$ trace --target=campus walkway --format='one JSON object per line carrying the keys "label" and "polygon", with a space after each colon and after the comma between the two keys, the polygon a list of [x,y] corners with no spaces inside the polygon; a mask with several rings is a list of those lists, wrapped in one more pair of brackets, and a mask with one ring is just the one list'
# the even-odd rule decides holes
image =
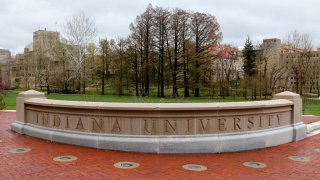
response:
{"label": "campus walkway", "polygon": [[[186,179],[282,179],[320,179],[320,135],[309,137],[302,141],[265,149],[235,153],[190,155],[165,155],[119,152],[94,149],[55,143],[37,139],[15,133],[10,130],[10,124],[15,120],[16,114],[13,112],[0,112],[0,179],[91,179]],[[115,163],[125,161],[138,163],[140,166],[129,169],[121,169],[114,166]],[[181,167],[186,164],[196,164],[206,166],[207,170],[203,171],[190,171]],[[70,162],[61,162],[52,160],[58,156],[74,156],[78,158]],[[244,162],[259,162],[263,163],[267,166],[263,168],[251,168],[243,165]],[[12,148],[27,148],[32,151],[21,153],[12,153]],[[320,121],[320,117],[305,117],[304,122],[309,123],[316,121]],[[294,161],[288,158],[292,156],[300,161]]]}

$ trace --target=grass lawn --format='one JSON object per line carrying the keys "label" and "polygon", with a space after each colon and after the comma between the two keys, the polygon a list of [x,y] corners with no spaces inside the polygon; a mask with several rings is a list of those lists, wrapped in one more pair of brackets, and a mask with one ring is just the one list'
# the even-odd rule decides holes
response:
{"label": "grass lawn", "polygon": [[316,98],[313,97],[313,98],[308,97],[303,99],[303,114],[310,115],[320,115],[320,99]]}
{"label": "grass lawn", "polygon": [[[46,96],[49,99],[67,100],[74,101],[84,101],[107,102],[127,102],[138,103],[136,102],[145,103],[190,103],[213,102],[231,102],[250,101],[240,97],[226,97],[225,99],[218,97],[201,97],[197,98],[193,97],[183,98],[176,98],[176,99],[168,97],[166,98],[160,98],[152,96],[150,97],[141,97],[129,96],[107,95],[102,95],[92,94],[92,91],[87,94],[58,94],[52,93]],[[304,114],[309,115],[320,115],[320,100],[309,98],[303,98],[304,106]],[[18,93],[22,91],[21,89],[16,89],[18,90],[7,91],[5,97],[5,101],[6,105],[5,109],[10,110],[15,109],[15,99]]]}
{"label": "grass lawn", "polygon": [[4,99],[5,103],[5,109],[8,110],[15,110],[16,108],[16,98],[18,94],[23,90],[20,89],[14,89],[16,90],[5,91]]}

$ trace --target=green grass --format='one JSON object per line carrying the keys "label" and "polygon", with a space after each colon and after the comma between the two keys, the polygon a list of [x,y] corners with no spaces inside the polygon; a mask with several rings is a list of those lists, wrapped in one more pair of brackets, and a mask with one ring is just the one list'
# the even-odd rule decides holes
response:
{"label": "green grass", "polygon": [[19,93],[23,91],[22,89],[14,89],[16,90],[4,91],[4,93],[5,109],[8,110],[15,110],[16,108],[16,98]]}
{"label": "green grass", "polygon": [[310,115],[319,115],[320,117],[320,99],[313,97],[304,97],[303,100],[303,114]]}
{"label": "green grass", "polygon": [[[125,96],[111,95],[110,94],[106,95],[97,95],[93,90],[87,94],[58,94],[52,93],[46,96],[49,99],[65,100],[76,101],[83,101],[106,102],[119,102],[142,103],[192,103],[215,102],[233,102],[250,101],[240,97],[228,97],[224,98],[216,97],[201,97],[197,98],[193,97],[183,98],[176,98],[176,99],[168,97],[164,98],[159,98],[154,96],[146,97]],[[303,101],[304,107],[303,112],[307,115],[320,115],[320,101],[314,98],[307,97],[303,97]],[[10,110],[15,110],[16,97],[18,93],[24,91],[21,89],[15,89],[17,90],[5,91],[5,101],[6,105],[5,109]],[[260,99],[263,100],[265,99]]]}

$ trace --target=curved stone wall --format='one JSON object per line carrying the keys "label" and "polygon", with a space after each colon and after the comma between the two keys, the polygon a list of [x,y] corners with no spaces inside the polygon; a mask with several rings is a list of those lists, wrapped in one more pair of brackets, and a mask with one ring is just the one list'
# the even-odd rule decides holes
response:
{"label": "curved stone wall", "polygon": [[17,132],[31,136],[57,142],[106,149],[126,151],[162,153],[201,153],[230,152],[268,147],[303,139],[305,136],[305,126],[301,121],[301,101],[300,96],[289,92],[281,93],[275,96],[275,100],[250,102],[223,103],[111,103],[47,100],[43,94],[35,91],[27,91],[17,96],[17,121],[12,124],[12,129]]}

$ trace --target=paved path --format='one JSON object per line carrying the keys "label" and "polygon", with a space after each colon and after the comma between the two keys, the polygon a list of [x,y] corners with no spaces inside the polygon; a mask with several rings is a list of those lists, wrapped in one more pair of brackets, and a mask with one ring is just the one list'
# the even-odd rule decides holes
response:
{"label": "paved path", "polygon": [[320,121],[320,117],[318,116],[303,116],[303,122],[306,124],[308,124]]}
{"label": "paved path", "polygon": [[[29,137],[17,134],[10,131],[10,125],[15,119],[15,113],[9,112],[0,112],[0,179],[89,179],[185,179],[272,179],[320,179],[320,135],[313,136],[302,141],[265,149],[235,153],[212,154],[190,155],[165,155],[119,152],[87,148],[50,142]],[[139,167],[131,169],[121,169],[114,167],[115,163],[125,161],[140,163]],[[206,171],[194,171],[186,170],[181,167],[186,164],[199,164],[207,167]],[[71,162],[57,162],[52,159],[58,156],[67,156],[69,155],[75,156],[79,159]],[[246,167],[242,164],[247,161],[260,162],[264,163],[268,166],[264,168],[252,168]],[[11,153],[7,151],[13,148],[28,148],[32,151],[23,153]],[[288,158],[290,156],[305,156],[306,162],[293,161]],[[316,119],[320,122],[320,116]]]}

